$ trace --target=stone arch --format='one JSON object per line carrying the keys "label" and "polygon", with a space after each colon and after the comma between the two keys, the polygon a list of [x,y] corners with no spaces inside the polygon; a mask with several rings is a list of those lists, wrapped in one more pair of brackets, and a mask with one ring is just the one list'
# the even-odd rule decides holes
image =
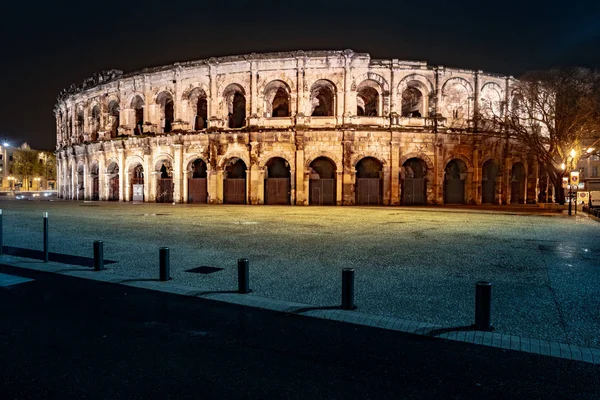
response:
{"label": "stone arch", "polygon": [[160,106],[159,115],[160,120],[159,127],[159,133],[168,133],[172,131],[172,124],[174,120],[174,97],[170,90],[162,90],[156,95],[155,100],[156,104]]}
{"label": "stone arch", "polygon": [[225,156],[221,161],[224,173],[223,174],[223,202],[226,204],[246,204],[247,200],[247,192],[246,188],[247,180],[247,172],[249,168],[249,164],[242,158],[234,156],[226,158]]}
{"label": "stone arch", "polygon": [[197,162],[200,161],[204,164],[206,168],[203,172],[204,175],[203,178],[206,178],[206,173],[207,175],[210,170],[210,166],[208,162],[202,156],[198,155],[197,156],[191,157],[187,163],[185,164],[186,166],[186,171],[190,174],[189,178],[195,178],[198,176],[194,176],[199,172],[195,166],[199,163]]}
{"label": "stone arch", "polygon": [[99,200],[100,189],[99,184],[99,177],[100,173],[99,166],[99,160],[94,160],[90,163],[89,170],[89,176],[91,188],[91,200]]}
{"label": "stone arch", "polygon": [[227,85],[223,91],[223,96],[227,113],[228,128],[241,128],[246,125],[247,109],[247,104],[246,93],[243,87],[240,84],[232,83]]}
{"label": "stone arch", "polygon": [[356,92],[357,108],[356,115],[361,116],[382,116],[383,94],[381,83],[370,79],[362,81],[356,88]]}
{"label": "stone arch", "polygon": [[527,168],[525,164],[521,161],[515,160],[511,166],[510,181],[510,204],[525,204],[526,194]]}
{"label": "stone arch", "polygon": [[409,157],[402,163],[401,176],[401,205],[422,205],[427,204],[427,195],[428,183],[433,176],[433,170],[429,168],[427,161],[419,157]]}
{"label": "stone arch", "polygon": [[261,169],[265,169],[267,164],[270,159],[277,158],[281,158],[287,162],[292,170],[296,169],[295,168],[294,161],[294,157],[288,153],[281,151],[274,151],[262,156],[257,166]]}
{"label": "stone arch", "polygon": [[85,181],[86,167],[85,163],[81,160],[77,161],[76,169],[77,179],[76,183],[77,187],[77,192],[76,196],[77,200],[85,198]]}
{"label": "stone arch", "polygon": [[451,122],[450,127],[463,128],[467,127],[467,122],[472,116],[473,106],[472,108],[473,89],[471,85],[466,79],[458,77],[454,77],[446,80],[442,86],[442,95],[445,113],[445,117],[452,121]]}
{"label": "stone arch", "polygon": [[496,204],[498,201],[497,194],[497,190],[501,182],[501,165],[493,158],[489,158],[482,163],[481,184],[482,188],[481,190],[482,196],[481,200],[482,204]]}
{"label": "stone arch", "polygon": [[374,152],[360,152],[362,153],[354,154],[352,163],[351,165],[353,169],[356,169],[356,166],[362,159],[367,158],[373,158],[380,162],[384,168],[387,164],[387,160],[379,154],[378,154]]}
{"label": "stone arch", "polygon": [[329,152],[325,151],[320,151],[313,153],[305,158],[305,162],[304,166],[305,170],[309,170],[310,166],[314,160],[321,157],[326,158],[330,160],[335,164],[336,170],[341,171],[342,166],[342,162],[340,158]]}
{"label": "stone arch", "polygon": [[191,167],[192,167],[195,160],[199,159],[205,162],[205,163],[207,167],[207,172],[212,170],[211,163],[210,165],[210,160],[203,155],[199,154],[200,153],[196,153],[185,157],[183,165],[187,166],[186,167],[185,171],[192,172]]}
{"label": "stone arch", "polygon": [[453,159],[458,159],[465,163],[467,167],[467,171],[465,172],[472,172],[473,170],[473,165],[471,161],[468,157],[461,153],[451,153],[445,158],[444,165],[446,165]]}
{"label": "stone arch", "polygon": [[108,187],[107,200],[112,201],[119,201],[119,188],[121,171],[119,170],[119,166],[117,161],[113,159],[109,159],[107,162],[106,174],[107,174]]}
{"label": "stone arch", "polygon": [[284,158],[276,156],[272,156],[265,162],[265,188],[264,192],[265,204],[276,205],[291,205],[291,183],[292,171],[290,162]]}
{"label": "stone arch", "polygon": [[134,167],[138,164],[144,165],[144,161],[142,157],[137,155],[133,155],[133,156],[128,157],[126,163],[127,168],[126,166],[128,172],[131,172]]}
{"label": "stone arch", "polygon": [[377,158],[368,156],[359,159],[354,166],[356,172],[355,197],[355,201],[357,205],[379,205],[383,204],[383,185],[384,163]]}
{"label": "stone arch", "polygon": [[351,91],[357,91],[358,86],[363,82],[368,80],[375,82],[380,89],[380,93],[383,95],[389,93],[390,87],[386,79],[382,76],[376,73],[372,72],[367,72],[355,78],[351,87]]}
{"label": "stone arch", "polygon": [[247,153],[238,151],[231,151],[222,156],[217,163],[217,168],[224,170],[229,162],[233,159],[239,159],[243,161],[247,169],[250,169],[251,163]]}
{"label": "stone arch", "polygon": [[334,83],[327,79],[319,79],[313,83],[310,89],[310,116],[336,116],[337,96],[337,89]]}
{"label": "stone arch", "polygon": [[308,166],[309,174],[309,204],[314,205],[336,205],[337,201],[337,175],[338,167],[332,158],[325,156],[320,156],[313,159]]}
{"label": "stone arch", "polygon": [[468,165],[460,158],[452,158],[445,164],[444,175],[444,204],[462,204],[466,203],[466,188],[468,173]]}
{"label": "stone arch", "polygon": [[140,105],[144,106],[145,104],[145,97],[143,93],[139,92],[132,92],[128,97],[128,99],[127,104],[128,104],[130,108],[135,109],[136,105]]}
{"label": "stone arch", "polygon": [[427,154],[419,152],[411,152],[406,154],[404,154],[401,158],[400,156],[400,161],[399,165],[402,166],[410,159],[415,158],[423,160],[426,164],[426,165],[428,172],[433,173],[434,169],[434,165],[430,158]]}
{"label": "stone arch", "polygon": [[126,200],[133,201],[144,201],[144,186],[143,186],[146,182],[146,172],[144,167],[143,158],[139,156],[133,156],[128,158],[127,163],[127,176],[129,188],[128,192],[130,197]]}
{"label": "stone arch", "polygon": [[174,201],[173,197],[174,187],[174,178],[173,180],[174,165],[173,158],[167,154],[161,154],[154,159],[154,172],[156,172],[156,178],[157,182],[156,187],[156,193],[155,198],[157,203],[169,203]]}
{"label": "stone arch", "polygon": [[165,162],[172,168],[173,168],[174,162],[173,158],[170,154],[162,153],[158,155],[153,159],[153,167],[154,165],[153,171],[156,172],[161,172],[162,166]]}
{"label": "stone arch", "polygon": [[265,117],[289,117],[291,114],[291,94],[292,92],[290,86],[285,81],[279,80],[271,80],[265,87],[263,92],[264,100]]}
{"label": "stone arch", "polygon": [[109,124],[106,128],[110,133],[111,138],[117,137],[118,133],[118,128],[120,124],[120,104],[118,100],[109,101],[107,106],[108,114],[108,118]]}
{"label": "stone arch", "polygon": [[404,117],[428,117],[432,108],[430,105],[433,93],[434,93],[433,84],[424,76],[417,74],[412,74],[403,78],[398,85],[398,93],[400,97],[401,107],[400,114]]}
{"label": "stone arch", "polygon": [[502,117],[502,105],[504,98],[504,94],[502,88],[497,83],[493,82],[488,82],[482,86],[480,94],[480,109],[479,111],[484,117],[489,118],[496,116],[497,117]]}
{"label": "stone arch", "polygon": [[206,161],[201,156],[197,156],[194,158],[190,159],[186,165],[187,177],[187,203],[200,203],[205,204],[209,201],[208,190],[208,177],[209,167]]}
{"label": "stone arch", "polygon": [[143,95],[139,94],[134,94],[131,98],[130,103],[130,107],[133,111],[134,123],[134,134],[138,135],[143,133],[144,115],[144,111],[145,103]]}
{"label": "stone arch", "polygon": [[207,92],[202,86],[190,87],[184,93],[183,98],[187,105],[188,111],[187,113],[191,121],[192,129],[196,131],[202,130],[208,128],[208,97]]}

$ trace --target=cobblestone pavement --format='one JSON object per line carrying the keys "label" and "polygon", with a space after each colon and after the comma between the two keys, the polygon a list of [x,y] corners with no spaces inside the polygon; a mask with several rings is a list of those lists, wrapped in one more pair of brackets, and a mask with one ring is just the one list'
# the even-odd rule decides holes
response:
{"label": "cobblestone pavement", "polygon": [[[356,302],[359,312],[431,324],[455,331],[473,324],[475,283],[482,279],[493,283],[492,321],[496,333],[583,346],[600,347],[600,223],[581,213],[575,217],[527,212],[522,212],[459,208],[204,206],[82,202],[27,202],[1,201],[0,206],[4,212],[4,246],[42,249],[42,211],[50,212],[50,251],[91,257],[93,240],[104,240],[105,258],[118,261],[108,266],[106,273],[141,279],[158,278],[158,247],[167,246],[171,249],[171,283],[191,287],[201,292],[218,292],[236,289],[236,260],[242,256],[250,259],[252,296],[325,307],[340,304],[341,268],[352,267],[356,269]],[[223,269],[208,274],[185,272],[200,265]]]}

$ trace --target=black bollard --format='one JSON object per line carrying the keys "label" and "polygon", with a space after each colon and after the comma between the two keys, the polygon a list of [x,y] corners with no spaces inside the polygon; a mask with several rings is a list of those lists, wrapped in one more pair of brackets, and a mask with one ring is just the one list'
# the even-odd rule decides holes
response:
{"label": "black bollard", "polygon": [[94,271],[100,271],[104,269],[103,243],[102,241],[94,241],[93,245],[94,261]]}
{"label": "black bollard", "polygon": [[486,331],[490,331],[494,329],[491,325],[491,294],[492,286],[490,282],[480,281],[476,283],[476,294],[475,327],[477,330]]}
{"label": "black bollard", "polygon": [[170,279],[170,251],[168,247],[163,247],[159,249],[159,266],[160,272],[159,270],[160,275],[159,280],[162,281],[166,281]]}
{"label": "black bollard", "polygon": [[44,261],[46,264],[49,260],[48,241],[48,212],[44,212],[43,227],[43,241]]}
{"label": "black bollard", "polygon": [[350,268],[344,268],[342,271],[342,309],[347,310],[355,309],[356,307],[354,304],[354,269]]}
{"label": "black bollard", "polygon": [[3,234],[2,217],[2,209],[0,209],[0,256],[3,255]]}
{"label": "black bollard", "polygon": [[250,293],[249,284],[249,260],[245,258],[241,258],[243,259],[238,259],[238,293],[245,294]]}

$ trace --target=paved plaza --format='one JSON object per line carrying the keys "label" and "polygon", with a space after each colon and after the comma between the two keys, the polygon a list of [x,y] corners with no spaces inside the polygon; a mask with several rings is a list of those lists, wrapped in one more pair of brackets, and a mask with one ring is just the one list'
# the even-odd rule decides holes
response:
{"label": "paved plaza", "polygon": [[[499,333],[600,348],[600,222],[581,213],[575,217],[553,214],[492,211],[488,209],[447,208],[231,206],[207,206],[82,202],[34,202],[0,201],[4,220],[4,245],[41,250],[42,246],[42,211],[49,211],[50,252],[91,257],[93,240],[104,240],[105,259],[118,261],[107,266],[106,273],[128,276],[135,279],[154,279],[158,277],[158,248],[164,246],[170,247],[172,283],[194,287],[201,291],[228,291],[236,288],[236,259],[246,257],[250,259],[251,295],[324,307],[340,305],[341,268],[351,267],[356,269],[356,303],[360,312],[438,324],[450,328],[472,325],[474,317],[474,290],[476,281],[485,280],[493,283],[492,323]],[[223,268],[208,274],[185,272],[200,266]]]}

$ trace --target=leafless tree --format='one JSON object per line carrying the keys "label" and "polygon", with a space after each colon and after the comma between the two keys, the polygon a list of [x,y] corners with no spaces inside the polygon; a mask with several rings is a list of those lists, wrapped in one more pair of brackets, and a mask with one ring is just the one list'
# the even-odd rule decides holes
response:
{"label": "leafless tree", "polygon": [[[600,130],[600,72],[583,68],[565,68],[531,72],[521,77],[511,85],[508,104],[504,104],[499,107],[482,99],[479,118],[483,129],[499,130],[525,147],[537,160],[542,170],[546,172],[554,188],[559,203],[564,203],[564,192],[562,188],[562,178],[568,171],[569,163],[574,169],[578,158],[582,153],[582,140],[597,135]],[[572,148],[577,152],[574,160],[569,159]],[[562,168],[562,163],[567,164],[567,171]]]}

